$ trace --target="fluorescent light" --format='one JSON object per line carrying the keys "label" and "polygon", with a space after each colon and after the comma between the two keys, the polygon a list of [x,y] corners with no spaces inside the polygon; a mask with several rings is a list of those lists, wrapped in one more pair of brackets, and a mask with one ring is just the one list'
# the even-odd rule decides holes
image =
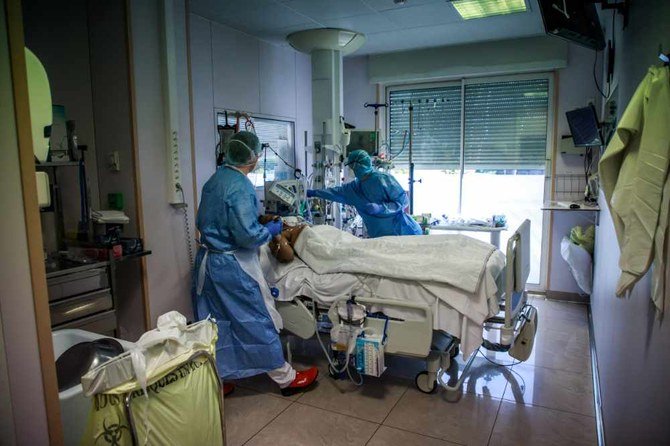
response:
{"label": "fluorescent light", "polygon": [[453,0],[452,4],[463,19],[467,20],[499,15],[504,15],[516,13],[525,12],[527,8],[525,0]]}

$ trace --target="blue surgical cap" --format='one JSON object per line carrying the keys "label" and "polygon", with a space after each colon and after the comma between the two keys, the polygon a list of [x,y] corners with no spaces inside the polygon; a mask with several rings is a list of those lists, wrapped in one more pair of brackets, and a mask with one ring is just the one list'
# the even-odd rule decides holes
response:
{"label": "blue surgical cap", "polygon": [[349,166],[354,172],[357,178],[360,178],[366,175],[372,171],[372,161],[369,155],[366,151],[362,150],[355,150],[349,153],[347,161],[345,165]]}
{"label": "blue surgical cap", "polygon": [[257,136],[253,133],[246,131],[241,131],[236,133],[227,144],[225,150],[225,160],[226,164],[234,166],[241,166],[250,164],[254,162],[262,152],[261,144]]}

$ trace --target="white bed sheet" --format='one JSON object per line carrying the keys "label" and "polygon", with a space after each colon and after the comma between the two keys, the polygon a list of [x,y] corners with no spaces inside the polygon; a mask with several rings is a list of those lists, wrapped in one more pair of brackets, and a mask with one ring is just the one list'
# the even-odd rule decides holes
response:
{"label": "white bed sheet", "polygon": [[[345,273],[317,274],[298,258],[288,264],[281,264],[271,255],[268,247],[264,246],[259,254],[265,277],[269,285],[279,290],[278,300],[290,301],[297,296],[305,296],[327,306],[338,298],[351,295],[369,296],[429,304],[433,312],[433,328],[458,337],[461,341],[461,350],[466,357],[482,344],[483,322],[488,318],[498,313],[499,303],[499,285],[505,265],[505,255],[498,250],[491,255],[487,263],[486,272],[476,293],[469,293],[449,285],[440,283],[422,283],[383,277]],[[384,306],[371,311],[382,311],[389,316],[407,320],[419,319],[421,314],[402,307]]]}

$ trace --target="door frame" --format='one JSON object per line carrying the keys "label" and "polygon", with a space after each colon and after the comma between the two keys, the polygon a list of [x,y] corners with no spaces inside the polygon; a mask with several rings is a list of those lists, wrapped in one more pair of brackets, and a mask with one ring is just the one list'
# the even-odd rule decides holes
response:
{"label": "door frame", "polygon": [[40,364],[50,445],[63,445],[63,435],[61,422],[60,405],[53,345],[43,249],[43,243],[35,177],[35,168],[26,66],[23,18],[21,0],[5,0],[9,46],[11,62],[11,73],[20,167],[21,185],[23,195],[26,232],[31,235],[27,238],[28,252]]}

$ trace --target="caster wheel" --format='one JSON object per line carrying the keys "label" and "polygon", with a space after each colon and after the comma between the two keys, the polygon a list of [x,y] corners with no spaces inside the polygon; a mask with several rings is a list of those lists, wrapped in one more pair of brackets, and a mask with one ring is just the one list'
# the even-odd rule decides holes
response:
{"label": "caster wheel", "polygon": [[432,382],[429,382],[428,373],[427,371],[422,371],[416,375],[415,380],[415,384],[418,390],[424,393],[429,394],[434,393],[437,389],[437,384],[436,379],[433,379]]}
{"label": "caster wheel", "polygon": [[458,356],[460,352],[459,348],[457,345],[450,353],[450,358],[452,359]]}

